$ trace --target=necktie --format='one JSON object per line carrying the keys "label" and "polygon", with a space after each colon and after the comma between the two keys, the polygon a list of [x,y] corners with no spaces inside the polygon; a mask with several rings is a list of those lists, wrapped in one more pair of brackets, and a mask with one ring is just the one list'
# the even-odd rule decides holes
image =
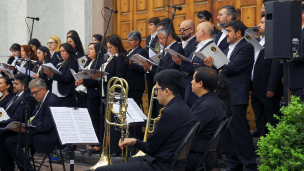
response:
{"label": "necktie", "polygon": [[31,117],[28,121],[28,125],[30,125],[30,124],[37,114],[43,104],[43,102],[40,102],[40,104],[35,116]]}

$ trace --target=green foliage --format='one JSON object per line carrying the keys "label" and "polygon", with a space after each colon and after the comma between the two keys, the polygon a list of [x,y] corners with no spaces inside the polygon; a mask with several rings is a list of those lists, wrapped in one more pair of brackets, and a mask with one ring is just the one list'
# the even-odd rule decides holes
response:
{"label": "green foliage", "polygon": [[280,110],[284,116],[274,116],[281,121],[274,127],[267,123],[267,125],[269,132],[265,137],[261,137],[258,143],[259,148],[258,153],[261,157],[261,161],[263,164],[259,166],[259,170],[264,171],[299,171],[304,170],[304,104],[299,97],[292,96],[290,104],[286,107],[282,107]]}

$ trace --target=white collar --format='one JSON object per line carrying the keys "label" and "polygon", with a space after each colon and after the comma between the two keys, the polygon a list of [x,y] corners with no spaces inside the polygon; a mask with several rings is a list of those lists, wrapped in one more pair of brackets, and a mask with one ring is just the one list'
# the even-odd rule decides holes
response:
{"label": "white collar", "polygon": [[220,30],[222,31],[222,33],[226,34],[228,32],[224,29]]}
{"label": "white collar", "polygon": [[195,37],[197,36],[195,35],[190,38],[186,40],[185,41],[185,42],[189,42]]}
{"label": "white collar", "polygon": [[16,96],[20,97],[22,95],[24,91],[21,92]]}
{"label": "white collar", "polygon": [[204,45],[213,40],[211,37],[210,39],[206,39],[206,40],[200,42],[198,45],[199,46],[203,47]]}
{"label": "white collar", "polygon": [[49,92],[49,90],[48,90],[43,99],[42,102],[44,102]]}
{"label": "white collar", "polygon": [[231,49],[234,49],[236,46],[243,38],[241,39],[236,43],[232,45],[230,43],[229,47],[229,51]]}
{"label": "white collar", "polygon": [[303,30],[304,26],[304,24],[302,27]]}

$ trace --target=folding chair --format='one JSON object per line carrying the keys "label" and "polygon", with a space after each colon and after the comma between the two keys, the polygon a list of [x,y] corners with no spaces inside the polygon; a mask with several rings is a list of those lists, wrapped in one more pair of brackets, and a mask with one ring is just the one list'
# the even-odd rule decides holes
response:
{"label": "folding chair", "polygon": [[198,135],[201,126],[199,120],[188,132],[182,141],[174,154],[173,159],[173,160],[170,166],[169,171],[184,171],[185,169],[185,164],[184,164],[187,158],[188,154],[194,143]]}
{"label": "folding chair", "polygon": [[207,146],[205,150],[205,152],[195,171],[199,171],[203,170],[206,171],[206,167],[204,163],[203,163],[207,157],[209,152],[216,152],[217,147],[223,136],[226,129],[229,118],[228,118],[221,122],[221,123],[213,135]]}

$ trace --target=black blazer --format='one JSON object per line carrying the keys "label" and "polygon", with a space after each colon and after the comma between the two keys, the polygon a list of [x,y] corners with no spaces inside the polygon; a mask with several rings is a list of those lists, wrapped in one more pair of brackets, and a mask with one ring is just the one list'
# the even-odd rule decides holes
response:
{"label": "black blazer", "polygon": [[33,137],[33,145],[36,152],[41,153],[50,153],[58,143],[58,135],[56,129],[50,109],[50,107],[57,107],[61,106],[61,104],[60,99],[49,91],[46,98],[39,111],[40,102],[39,104],[38,102],[36,109],[32,112],[32,116],[35,116],[31,123],[31,125],[36,126],[35,128],[30,128],[29,131],[29,135]]}
{"label": "black blazer", "polygon": [[[87,96],[88,98],[99,97],[101,96],[100,81],[91,79],[83,79],[83,85],[87,87]],[[95,65],[97,62],[97,70],[99,70],[100,66],[100,61],[94,60],[90,68],[91,69],[95,69]],[[91,60],[92,59],[89,59],[84,66],[84,68],[88,66],[90,64]]]}
{"label": "black blazer", "polygon": [[[155,48],[155,46],[158,40],[158,36],[156,35],[152,41],[150,45],[150,47]],[[149,46],[149,43],[151,39],[151,35],[149,35],[146,39],[146,46]]]}
{"label": "black blazer", "polygon": [[0,107],[4,108],[5,110],[6,105],[12,98],[13,97],[14,97],[13,93],[9,93],[8,95],[4,97],[5,98],[1,100],[0,103]]}
{"label": "black blazer", "polygon": [[62,74],[63,75],[54,74],[52,79],[58,81],[58,90],[60,94],[65,95],[76,94],[75,87],[75,81],[73,76],[71,73],[70,68],[74,70],[77,74],[78,70],[78,63],[76,60],[72,60],[63,68],[62,66],[59,70]]}
{"label": "black blazer", "polygon": [[266,96],[268,90],[269,91],[274,92],[275,96],[281,96],[283,92],[283,86],[282,82],[283,72],[283,66],[278,60],[274,59],[264,59],[264,49],[262,49],[259,54],[257,58],[256,62],[254,66],[254,70],[252,84],[252,93],[255,94],[259,95]]}
{"label": "black blazer", "polygon": [[147,154],[156,158],[163,162],[168,163],[172,161],[172,157],[178,146],[192,126],[196,123],[195,118],[190,109],[183,100],[181,96],[176,96],[169,102],[164,110],[155,130],[148,138],[146,142],[140,141],[142,140],[137,140],[134,146]]}
{"label": "black blazer", "polygon": [[[34,64],[31,62],[26,62],[23,67],[26,67],[29,63],[29,70],[32,71],[33,71],[34,67]],[[20,67],[23,62],[24,61],[19,61],[21,62],[16,62],[16,65]],[[19,73],[18,72],[17,68],[15,68],[14,73],[15,74]]]}
{"label": "black blazer", "polygon": [[304,30],[303,28],[301,32],[302,44],[302,57],[289,64],[290,72],[290,88],[293,89],[303,89],[304,87],[304,81],[303,77],[304,73]]}
{"label": "black blazer", "polygon": [[39,78],[43,79],[46,83],[47,87],[47,90],[50,90],[52,93],[52,83],[53,83],[52,79],[48,78],[48,77],[44,72],[43,74],[39,74]]}
{"label": "black blazer", "polygon": [[[144,90],[145,88],[145,72],[143,67],[139,65],[134,62],[132,62],[130,66],[127,68],[126,79],[128,83],[129,87],[129,89],[140,90]],[[148,59],[149,57],[149,55],[147,51],[143,49],[139,46],[130,54],[128,56],[128,58],[132,57],[133,55],[138,54]]]}
{"label": "black blazer", "polygon": [[[30,91],[29,89],[23,92],[25,93],[20,96],[11,104],[10,101],[8,102],[4,108],[10,118],[10,119],[3,121],[0,122],[0,127],[4,127],[8,124],[13,121],[17,121],[20,122],[21,116],[23,113],[24,105],[20,103],[23,101],[23,95],[25,95],[25,100],[30,109],[29,113],[32,113],[35,108],[35,106],[37,103],[37,101],[30,95]],[[25,120],[21,121],[24,122],[24,121]],[[23,118],[24,120],[24,117]]]}
{"label": "black blazer", "polygon": [[[15,57],[14,56],[10,56],[7,62],[7,64],[10,64],[10,66],[15,59]],[[20,57],[21,56],[17,57],[20,58]]]}
{"label": "black blazer", "polygon": [[[240,40],[232,52],[230,57],[230,61],[228,65],[224,65],[222,70],[221,73],[225,75],[230,82],[233,90],[232,91],[232,104],[235,105],[244,104],[248,104],[250,88],[251,76],[252,69],[254,61],[254,47],[243,38],[244,39]],[[229,49],[227,49],[223,52],[227,55]]]}
{"label": "black blazer", "polygon": [[125,59],[125,56],[123,55],[118,55],[118,56],[113,58],[107,65],[105,69],[105,72],[108,72],[109,74],[107,77],[108,82],[112,77],[126,78],[126,72],[128,65],[128,64]]}
{"label": "black blazer", "polygon": [[62,61],[61,54],[60,52],[55,52],[52,57],[52,59],[51,63],[56,67],[58,63]]}
{"label": "black blazer", "polygon": [[213,25],[214,28],[213,35],[215,35],[219,33],[220,31],[214,26]]}
{"label": "black blazer", "polygon": [[[230,44],[227,42],[227,37],[225,37],[221,42],[218,47],[223,51],[227,49]],[[217,44],[222,34],[222,31],[219,31],[216,36],[215,43],[216,44]]]}
{"label": "black blazer", "polygon": [[186,58],[187,57],[191,56],[192,58],[192,54],[193,50],[195,50],[198,43],[196,40],[196,36],[189,41],[191,42],[187,42],[189,43],[185,46],[184,50]]}

